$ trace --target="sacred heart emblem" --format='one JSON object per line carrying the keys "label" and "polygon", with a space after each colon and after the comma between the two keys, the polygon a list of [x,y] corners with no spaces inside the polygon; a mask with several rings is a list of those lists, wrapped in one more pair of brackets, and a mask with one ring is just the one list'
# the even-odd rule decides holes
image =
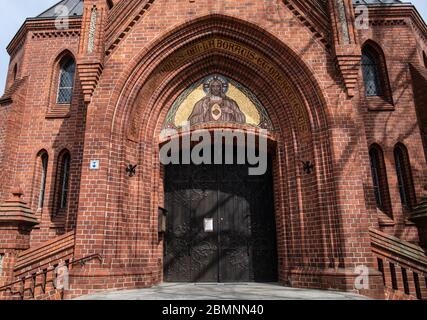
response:
{"label": "sacred heart emblem", "polygon": [[216,121],[220,119],[222,115],[222,113],[220,105],[216,104],[214,104],[211,109],[211,113],[214,120]]}

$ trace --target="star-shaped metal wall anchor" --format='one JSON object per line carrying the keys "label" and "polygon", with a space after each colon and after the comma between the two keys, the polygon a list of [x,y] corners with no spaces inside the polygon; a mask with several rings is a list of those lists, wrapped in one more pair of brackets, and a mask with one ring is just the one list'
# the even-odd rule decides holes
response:
{"label": "star-shaped metal wall anchor", "polygon": [[126,167],[126,172],[127,172],[129,177],[134,177],[136,175],[136,171],[137,165],[135,165],[129,164],[127,168]]}
{"label": "star-shaped metal wall anchor", "polygon": [[306,174],[310,174],[314,171],[315,165],[310,161],[301,161],[301,162],[303,165],[303,169]]}

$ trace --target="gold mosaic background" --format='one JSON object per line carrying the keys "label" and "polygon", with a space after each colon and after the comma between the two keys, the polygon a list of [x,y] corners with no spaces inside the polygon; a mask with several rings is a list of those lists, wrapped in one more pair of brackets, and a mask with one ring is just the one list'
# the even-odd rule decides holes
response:
{"label": "gold mosaic background", "polygon": [[[245,115],[247,124],[258,126],[261,121],[261,117],[256,107],[252,101],[241,91],[231,83],[229,83],[229,89],[226,95],[230,98],[236,101],[240,109]],[[184,123],[188,120],[191,114],[196,103],[206,96],[206,94],[203,89],[203,83],[192,92],[189,95],[182,103],[178,108],[174,120],[174,124],[177,128],[182,127]]]}

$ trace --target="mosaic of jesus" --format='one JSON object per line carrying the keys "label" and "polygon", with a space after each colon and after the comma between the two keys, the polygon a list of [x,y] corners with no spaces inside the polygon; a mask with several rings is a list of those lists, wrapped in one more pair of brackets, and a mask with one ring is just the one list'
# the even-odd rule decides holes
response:
{"label": "mosaic of jesus", "polygon": [[191,126],[208,123],[228,123],[245,124],[271,130],[271,123],[267,114],[260,102],[249,90],[239,83],[224,76],[220,75],[213,75],[199,81],[191,86],[180,95],[173,105],[168,115],[166,123],[166,128],[179,128],[189,122]]}
{"label": "mosaic of jesus", "polygon": [[246,123],[246,117],[240,109],[236,101],[226,96],[226,93],[228,89],[228,82],[217,77],[212,79],[204,85],[207,90],[207,95],[195,104],[193,111],[189,118],[190,124],[193,125],[203,123],[216,121],[223,122],[227,122]]}

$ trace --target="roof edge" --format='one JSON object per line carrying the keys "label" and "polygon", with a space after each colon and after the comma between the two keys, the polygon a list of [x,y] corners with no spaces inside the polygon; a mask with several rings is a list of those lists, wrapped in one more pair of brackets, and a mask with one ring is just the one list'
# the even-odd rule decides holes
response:
{"label": "roof edge", "polygon": [[[10,56],[12,54],[15,48],[14,47],[20,42],[21,38],[25,36],[29,30],[37,30],[39,25],[39,29],[50,29],[54,27],[55,23],[55,18],[45,18],[36,17],[32,18],[27,18],[23,23],[9,43],[6,47],[6,50]],[[73,21],[69,29],[75,29],[76,27],[80,27],[82,18],[82,16],[67,16],[68,21]],[[79,22],[80,19],[80,24]]]}

